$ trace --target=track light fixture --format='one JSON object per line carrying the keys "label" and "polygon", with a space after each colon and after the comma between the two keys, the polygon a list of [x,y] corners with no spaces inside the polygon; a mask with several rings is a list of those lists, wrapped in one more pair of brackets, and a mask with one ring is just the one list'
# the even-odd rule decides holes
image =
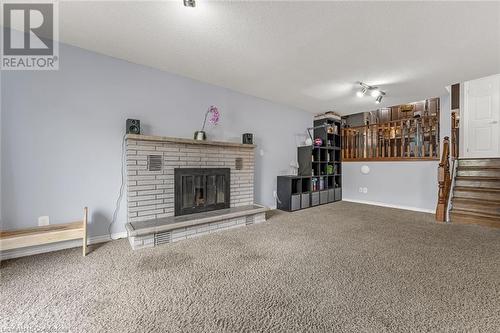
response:
{"label": "track light fixture", "polygon": [[358,97],[364,97],[369,90],[371,96],[376,98],[375,103],[379,104],[382,100],[383,96],[387,95],[386,94],[385,92],[381,90],[377,87],[368,85],[362,82],[358,82],[361,87],[360,91],[355,92]]}
{"label": "track light fixture", "polygon": [[196,3],[195,0],[183,0],[184,6],[187,7],[192,7],[192,8],[196,7]]}

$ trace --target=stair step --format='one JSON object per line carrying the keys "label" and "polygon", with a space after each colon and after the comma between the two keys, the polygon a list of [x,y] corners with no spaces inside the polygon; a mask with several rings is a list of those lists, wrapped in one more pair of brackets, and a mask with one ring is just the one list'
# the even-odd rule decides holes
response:
{"label": "stair step", "polygon": [[459,166],[457,169],[457,176],[462,177],[482,177],[499,178],[500,180],[500,168],[496,167],[465,167]]}
{"label": "stair step", "polygon": [[500,189],[500,178],[490,177],[475,177],[457,176],[455,179],[455,186],[464,187],[476,187],[485,188]]}
{"label": "stair step", "polygon": [[450,212],[450,220],[452,223],[465,224],[474,224],[487,226],[500,228],[500,218],[496,216],[492,216],[488,214],[465,211],[457,209],[452,209]]}
{"label": "stair step", "polygon": [[500,209],[500,200],[487,200],[468,198],[458,197],[454,197],[451,199],[461,202],[467,202],[467,203],[480,205],[487,206],[498,206]]}
{"label": "stair step", "polygon": [[500,220],[500,201],[493,201],[470,199],[466,198],[454,197],[452,200],[453,209],[477,213],[483,213],[489,215],[498,217]]}
{"label": "stair step", "polygon": [[489,159],[459,159],[455,180],[455,186],[453,190],[452,207],[450,214],[450,219],[452,223],[474,224],[500,228],[500,158],[493,158]]}
{"label": "stair step", "polygon": [[493,201],[500,201],[500,189],[486,188],[479,188],[455,186],[454,188],[453,197],[486,200]]}
{"label": "stair step", "polygon": [[462,159],[458,160],[458,164],[460,167],[465,166],[465,167],[470,166],[475,167],[473,166],[480,167],[488,167],[486,166],[500,168],[500,158],[492,158],[490,159]]}

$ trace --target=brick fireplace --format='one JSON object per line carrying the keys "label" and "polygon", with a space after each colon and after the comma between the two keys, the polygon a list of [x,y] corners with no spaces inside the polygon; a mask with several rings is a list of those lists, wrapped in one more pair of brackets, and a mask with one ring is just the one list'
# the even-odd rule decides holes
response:
{"label": "brick fireplace", "polygon": [[[157,238],[175,241],[192,237],[216,230],[248,224],[248,216],[256,223],[265,221],[265,207],[253,205],[254,185],[254,145],[226,142],[198,141],[187,139],[128,134],[126,138],[127,180],[127,200],[128,218],[127,229],[133,249],[158,245]],[[182,197],[176,198],[176,191],[180,191],[184,185],[187,193],[182,203]],[[183,227],[176,229],[175,224],[181,222]],[[159,235],[161,230],[169,234]]]}

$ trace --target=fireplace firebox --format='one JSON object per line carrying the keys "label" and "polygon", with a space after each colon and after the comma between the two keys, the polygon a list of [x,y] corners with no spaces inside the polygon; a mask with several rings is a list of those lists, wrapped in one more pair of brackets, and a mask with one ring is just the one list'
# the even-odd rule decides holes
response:
{"label": "fireplace firebox", "polygon": [[197,213],[227,208],[230,208],[230,168],[176,168],[174,171],[174,190],[175,216]]}

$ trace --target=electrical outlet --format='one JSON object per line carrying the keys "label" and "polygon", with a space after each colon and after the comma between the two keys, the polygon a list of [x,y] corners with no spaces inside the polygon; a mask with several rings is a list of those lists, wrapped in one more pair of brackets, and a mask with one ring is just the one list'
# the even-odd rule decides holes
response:
{"label": "electrical outlet", "polygon": [[38,226],[45,226],[49,225],[50,222],[49,217],[50,216],[42,216],[38,217]]}
{"label": "electrical outlet", "polygon": [[366,194],[368,193],[368,188],[366,187],[363,188],[363,193]]}
{"label": "electrical outlet", "polygon": [[361,187],[359,187],[359,193],[363,193],[363,188]]}

